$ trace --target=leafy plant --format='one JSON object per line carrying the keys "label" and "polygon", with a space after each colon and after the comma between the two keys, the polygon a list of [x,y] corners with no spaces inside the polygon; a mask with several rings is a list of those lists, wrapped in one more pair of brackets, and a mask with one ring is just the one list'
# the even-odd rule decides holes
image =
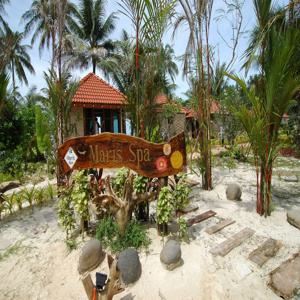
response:
{"label": "leafy plant", "polygon": [[81,228],[83,232],[84,221],[89,221],[89,211],[88,207],[89,191],[87,176],[86,176],[84,171],[80,171],[75,175],[74,180],[74,182],[73,187],[71,192],[71,196],[74,202],[74,208],[81,218]]}
{"label": "leafy plant", "polygon": [[177,221],[178,225],[178,230],[179,238],[182,240],[188,241],[188,229],[186,220],[182,217],[179,217]]}
{"label": "leafy plant", "polygon": [[66,242],[66,245],[69,251],[75,250],[77,247],[77,243],[76,239],[72,238],[67,238],[65,242]]}
{"label": "leafy plant", "polygon": [[124,235],[120,235],[116,221],[112,217],[108,217],[101,220],[97,228],[96,234],[96,238],[100,240],[105,247],[110,248],[112,252],[119,252],[127,248],[132,247],[138,249],[142,247],[147,248],[151,242],[149,238],[145,229],[135,220],[131,220],[128,224]]}
{"label": "leafy plant", "polygon": [[15,193],[14,193],[10,195],[5,195],[1,196],[4,198],[4,205],[6,212],[7,210],[10,215],[13,211],[14,201],[15,197]]}
{"label": "leafy plant", "polygon": [[36,191],[35,186],[32,186],[32,188],[28,188],[27,190],[27,188],[22,191],[22,195],[25,201],[27,201],[30,207],[32,207],[34,200]]}
{"label": "leafy plant", "polygon": [[143,176],[138,175],[136,176],[135,177],[133,183],[133,187],[137,194],[138,193],[144,193],[148,190],[147,189],[148,178]]}
{"label": "leafy plant", "polygon": [[170,220],[173,208],[172,203],[172,193],[168,187],[163,187],[160,192],[159,195],[157,203],[157,221],[159,224],[168,223]]}
{"label": "leafy plant", "polygon": [[19,210],[23,210],[22,209],[23,200],[22,193],[17,193],[15,196],[15,202],[17,205]]}
{"label": "leafy plant", "polygon": [[71,187],[67,188],[65,188],[60,190],[60,195],[58,203],[58,217],[60,225],[66,230],[67,240],[69,236],[69,234],[75,227],[75,221],[74,208],[72,202],[71,191]]}
{"label": "leafy plant", "polygon": [[175,188],[172,194],[173,194],[173,199],[172,204],[175,210],[176,211],[183,210],[189,203],[189,198],[188,198],[191,191],[190,187],[182,181],[181,181],[177,184],[176,184]]}
{"label": "leafy plant", "polygon": [[117,173],[115,178],[112,181],[112,186],[117,196],[121,197],[122,195],[123,190],[126,179],[128,177],[129,171],[129,170],[125,168],[121,168]]}
{"label": "leafy plant", "polygon": [[51,184],[48,184],[47,189],[46,187],[46,192],[49,199],[49,200],[53,200],[55,195],[55,190]]}
{"label": "leafy plant", "polygon": [[35,193],[35,202],[36,204],[41,206],[42,204],[45,200],[45,194],[44,189],[37,189]]}

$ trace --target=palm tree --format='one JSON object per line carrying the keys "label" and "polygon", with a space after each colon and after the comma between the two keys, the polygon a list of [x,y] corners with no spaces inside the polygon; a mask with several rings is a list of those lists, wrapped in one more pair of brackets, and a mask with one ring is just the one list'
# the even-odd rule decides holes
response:
{"label": "palm tree", "polygon": [[51,44],[52,51],[51,69],[54,70],[55,61],[58,63],[58,72],[61,73],[61,61],[64,39],[70,31],[69,27],[73,26],[75,16],[78,14],[74,4],[67,0],[34,0],[31,5],[30,9],[23,14],[22,19],[26,23],[24,31],[26,35],[33,31],[31,42],[33,45],[39,37],[40,38],[39,47],[40,53],[45,47],[49,48]]}
{"label": "palm tree", "polygon": [[[2,26],[5,26],[6,24],[5,19],[4,21],[3,15],[5,12],[5,5],[9,3],[11,1],[9,0],[0,0],[0,24],[1,22]],[[0,31],[1,33],[2,29],[0,26]]]}
{"label": "palm tree", "polygon": [[213,0],[198,1],[188,0],[179,0],[183,13],[178,16],[175,22],[174,33],[175,34],[177,28],[182,24],[187,24],[189,31],[189,35],[183,59],[183,71],[186,77],[191,77],[194,83],[193,92],[198,101],[197,110],[197,115],[199,123],[199,135],[198,142],[200,146],[201,160],[198,167],[202,175],[202,187],[207,190],[212,189],[211,156],[210,133],[211,129],[210,118],[211,88],[211,52],[208,39],[210,22]]}
{"label": "palm tree", "polygon": [[2,110],[5,106],[5,102],[7,101],[8,87],[9,81],[9,77],[4,73],[0,73],[0,116],[2,111]]}
{"label": "palm tree", "polygon": [[268,36],[264,51],[264,56],[260,63],[261,68],[263,67],[263,76],[262,78],[264,93],[259,92],[252,86],[249,91],[245,82],[236,76],[228,75],[238,83],[252,104],[251,109],[244,105],[238,110],[234,111],[242,123],[247,133],[255,156],[257,168],[257,212],[260,214],[270,215],[271,211],[271,184],[273,163],[276,157],[278,150],[278,134],[283,114],[286,112],[296,92],[300,87],[300,79],[298,71],[300,66],[299,60],[297,58],[297,53],[299,46],[299,32],[290,28],[283,27],[279,30],[274,26],[269,29]]}
{"label": "palm tree", "polygon": [[71,53],[73,56],[73,61],[82,68],[86,68],[91,62],[93,73],[96,73],[97,64],[113,50],[113,43],[109,38],[110,34],[114,31],[115,27],[116,16],[113,12],[105,19],[105,10],[106,0],[80,0],[80,6],[79,13],[77,17],[77,24],[73,23],[72,29],[77,38],[75,50]]}
{"label": "palm tree", "polygon": [[48,0],[36,0],[32,2],[30,9],[23,14],[22,19],[26,23],[24,32],[26,35],[34,30],[31,41],[32,46],[38,38],[40,38],[39,47],[40,53],[45,47],[45,45],[48,49],[51,43],[52,49],[52,60],[51,64],[53,70],[54,61],[55,57],[56,41],[56,15],[55,10],[54,1]]}
{"label": "palm tree", "polygon": [[27,86],[28,82],[27,77],[25,72],[26,68],[31,74],[34,74],[34,69],[31,63],[30,57],[28,51],[31,47],[28,45],[21,44],[25,34],[18,32],[14,32],[7,26],[5,26],[5,30],[3,38],[1,39],[0,46],[1,54],[0,52],[1,70],[7,70],[11,73],[13,85],[14,90],[15,88],[15,76],[17,75],[18,79],[22,82],[24,82]]}

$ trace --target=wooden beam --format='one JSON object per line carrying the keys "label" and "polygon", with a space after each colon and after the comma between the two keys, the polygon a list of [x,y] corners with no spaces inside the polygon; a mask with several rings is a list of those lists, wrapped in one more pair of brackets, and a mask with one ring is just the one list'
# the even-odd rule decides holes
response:
{"label": "wooden beam", "polygon": [[209,251],[214,255],[219,255],[223,257],[229,253],[232,250],[240,245],[246,240],[252,236],[255,232],[255,231],[249,228],[244,228],[244,229],[235,234],[234,235],[218,245],[214,248]]}
{"label": "wooden beam", "polygon": [[187,220],[187,226],[189,226],[189,227],[193,225],[194,224],[199,223],[217,214],[215,213],[217,212],[215,212],[211,210],[207,211],[203,213],[191,218]]}
{"label": "wooden beam", "polygon": [[260,246],[249,254],[249,259],[261,267],[263,264],[271,258],[275,256],[279,249],[281,248],[282,244],[278,241],[271,238],[269,238]]}
{"label": "wooden beam", "polygon": [[223,220],[218,223],[217,224],[210,227],[205,230],[208,234],[213,234],[223,229],[223,228],[232,224],[236,222],[235,221],[230,219],[227,219]]}
{"label": "wooden beam", "polygon": [[296,292],[300,290],[300,252],[294,254],[291,258],[284,262],[277,268],[270,273],[270,281],[268,284],[275,293],[280,297],[284,299],[289,299],[295,296],[295,299],[298,299],[295,294]]}

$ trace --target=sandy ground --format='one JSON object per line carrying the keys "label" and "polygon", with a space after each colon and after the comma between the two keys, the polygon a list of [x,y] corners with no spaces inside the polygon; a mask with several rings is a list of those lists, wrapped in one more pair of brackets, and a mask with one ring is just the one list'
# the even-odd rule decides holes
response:
{"label": "sandy ground", "polygon": [[[255,185],[256,181],[254,169],[250,165],[240,164],[237,168],[231,171],[219,168],[214,169],[214,190],[209,192],[201,190],[198,186],[192,190],[193,201],[200,208],[196,212],[189,214],[188,217],[211,209],[217,212],[216,216],[192,227],[192,232],[195,238],[188,244],[182,244],[182,255],[184,265],[170,272],[164,269],[158,259],[164,241],[158,236],[154,227],[148,229],[152,242],[148,253],[141,252],[142,274],[140,279],[133,285],[127,287],[125,291],[113,298],[127,300],[185,299],[279,299],[267,285],[269,278],[268,274],[284,261],[300,250],[300,231],[286,222],[286,209],[300,206],[300,183],[285,182],[280,175],[275,175],[273,180],[275,209],[270,218],[259,217],[255,212],[256,189]],[[0,223],[0,253],[4,253],[7,248],[17,243],[19,247],[15,252],[0,261],[0,300],[25,299],[71,299],[86,299],[77,271],[77,263],[81,248],[68,252],[64,242],[65,234],[57,224],[55,205],[40,208],[28,209]],[[214,257],[208,251],[244,227],[250,227],[256,231],[251,238],[224,257]],[[279,240],[284,244],[275,257],[271,259],[261,268],[248,260],[248,254],[269,237]],[[226,200],[225,191],[228,182],[238,182],[243,188],[242,202],[237,203]],[[213,235],[205,234],[204,229],[224,218],[233,218],[236,223]],[[300,167],[278,170],[279,173],[300,173]],[[96,271],[108,269],[105,261]]]}

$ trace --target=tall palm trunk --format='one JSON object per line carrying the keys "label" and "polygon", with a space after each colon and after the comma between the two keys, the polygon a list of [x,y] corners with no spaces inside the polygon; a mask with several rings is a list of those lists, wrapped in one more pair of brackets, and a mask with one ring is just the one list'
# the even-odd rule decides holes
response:
{"label": "tall palm trunk", "polygon": [[97,61],[95,57],[92,57],[92,71],[95,75],[96,73],[96,69]]}

